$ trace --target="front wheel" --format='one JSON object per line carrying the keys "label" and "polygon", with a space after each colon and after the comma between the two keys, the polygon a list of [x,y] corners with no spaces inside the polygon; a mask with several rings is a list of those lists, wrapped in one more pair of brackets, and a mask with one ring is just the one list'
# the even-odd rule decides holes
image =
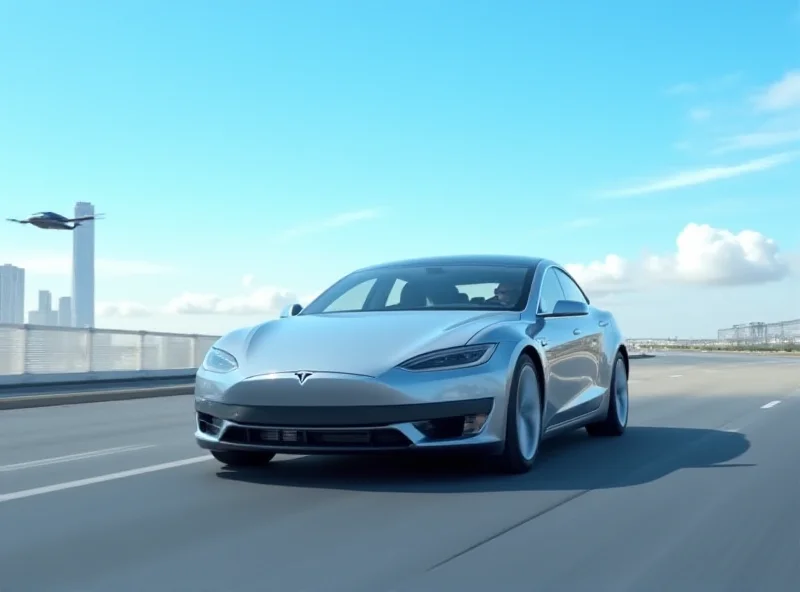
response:
{"label": "front wheel", "polygon": [[541,440],[542,424],[541,386],[539,376],[533,361],[529,356],[523,354],[517,362],[508,399],[505,447],[498,463],[500,469],[505,473],[514,474],[526,473],[531,470],[536,458]]}
{"label": "front wheel", "polygon": [[225,465],[235,468],[240,467],[255,467],[265,465],[271,461],[274,457],[276,453],[262,452],[238,451],[211,451],[212,456],[218,461]]}
{"label": "front wheel", "polygon": [[624,434],[627,426],[629,405],[628,374],[622,353],[618,352],[615,358],[609,392],[609,402],[607,416],[603,421],[587,425],[586,429],[589,435],[599,437],[620,436]]}

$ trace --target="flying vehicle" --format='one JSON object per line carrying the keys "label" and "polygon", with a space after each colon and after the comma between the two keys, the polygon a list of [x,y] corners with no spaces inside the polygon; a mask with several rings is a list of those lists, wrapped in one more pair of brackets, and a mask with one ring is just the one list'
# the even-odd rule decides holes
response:
{"label": "flying vehicle", "polygon": [[340,454],[447,450],[489,455],[503,473],[518,474],[531,470],[543,440],[581,427],[594,437],[623,436],[628,422],[629,350],[612,313],[594,306],[566,268],[550,260],[524,257],[478,255],[416,259],[367,267],[341,278],[304,308],[299,304],[288,305],[278,319],[234,330],[218,339],[205,356],[195,378],[195,441],[228,467],[265,465],[277,454]]}
{"label": "flying vehicle", "polygon": [[72,218],[68,218],[62,215],[52,212],[40,212],[34,214],[28,218],[23,220],[8,218],[7,221],[22,224],[30,224],[41,229],[66,230],[73,230],[86,221],[101,219],[104,218],[102,214]]}

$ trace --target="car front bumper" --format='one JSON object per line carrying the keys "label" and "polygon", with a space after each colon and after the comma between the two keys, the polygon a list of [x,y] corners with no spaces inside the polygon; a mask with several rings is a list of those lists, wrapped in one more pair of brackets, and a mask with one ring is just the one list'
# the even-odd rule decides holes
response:
{"label": "car front bumper", "polygon": [[216,451],[265,451],[293,454],[329,454],[440,450],[480,449],[490,453],[502,450],[505,437],[507,388],[510,372],[502,343],[490,361],[478,367],[432,372],[409,372],[395,369],[378,378],[340,373],[316,372],[301,384],[294,372],[276,373],[243,378],[232,374],[216,374],[202,370],[198,371],[195,394],[196,426],[195,438],[201,448]]}

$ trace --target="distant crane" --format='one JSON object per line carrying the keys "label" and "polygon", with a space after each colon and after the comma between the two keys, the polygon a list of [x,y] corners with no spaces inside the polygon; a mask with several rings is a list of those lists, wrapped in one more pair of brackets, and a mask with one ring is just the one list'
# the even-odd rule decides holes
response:
{"label": "distant crane", "polygon": [[30,224],[41,229],[64,230],[73,230],[79,226],[83,222],[92,220],[103,219],[103,214],[73,218],[69,218],[53,212],[40,212],[34,214],[28,218],[22,220],[9,218],[7,221],[22,224]]}

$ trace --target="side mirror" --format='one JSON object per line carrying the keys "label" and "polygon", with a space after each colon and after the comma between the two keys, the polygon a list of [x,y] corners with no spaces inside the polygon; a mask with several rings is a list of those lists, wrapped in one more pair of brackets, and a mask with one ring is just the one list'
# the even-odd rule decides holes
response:
{"label": "side mirror", "polygon": [[300,304],[296,303],[295,304],[289,305],[283,308],[280,314],[280,318],[285,318],[295,316],[301,312],[303,308]]}
{"label": "side mirror", "polygon": [[552,312],[542,316],[549,317],[562,317],[583,316],[589,314],[589,306],[584,302],[568,300],[557,301]]}

